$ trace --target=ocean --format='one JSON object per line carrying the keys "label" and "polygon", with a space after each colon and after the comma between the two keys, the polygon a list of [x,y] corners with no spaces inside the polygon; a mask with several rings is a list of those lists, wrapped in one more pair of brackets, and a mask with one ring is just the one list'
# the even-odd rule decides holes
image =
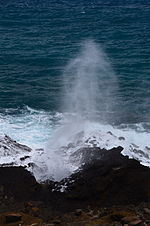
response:
{"label": "ocean", "polygon": [[45,164],[52,177],[57,180],[67,175],[79,166],[69,164],[69,156],[79,148],[90,145],[108,149],[120,145],[124,147],[123,154],[139,160],[143,164],[150,166],[150,65],[150,8],[149,1],[98,0],[22,0],[6,1],[0,0],[0,133],[2,137],[6,134],[16,141],[29,146],[34,150],[41,148],[45,150],[46,160],[42,160]]}

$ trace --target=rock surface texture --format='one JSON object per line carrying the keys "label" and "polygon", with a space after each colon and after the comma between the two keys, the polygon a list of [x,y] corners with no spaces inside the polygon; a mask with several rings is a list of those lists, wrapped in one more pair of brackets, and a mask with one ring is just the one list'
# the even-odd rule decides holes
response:
{"label": "rock surface texture", "polygon": [[97,148],[91,148],[79,150],[83,157],[84,162],[85,158],[89,160],[82,168],[79,172],[74,173],[71,177],[65,179],[60,182],[49,181],[44,184],[38,184],[32,175],[22,167],[10,167],[0,168],[0,225],[44,225],[59,225],[76,226],[104,225],[102,226],[111,225],[117,226],[124,225],[150,225],[150,168],[140,165],[140,163],[135,160],[129,159],[120,153],[123,148],[119,147],[108,151]]}

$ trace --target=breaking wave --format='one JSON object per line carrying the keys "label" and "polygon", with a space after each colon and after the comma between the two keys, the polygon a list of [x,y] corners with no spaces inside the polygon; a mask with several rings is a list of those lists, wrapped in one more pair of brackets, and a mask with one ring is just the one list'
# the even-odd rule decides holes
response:
{"label": "breaking wave", "polygon": [[[113,71],[106,55],[101,47],[91,40],[82,43],[80,53],[68,63],[64,71],[63,80],[64,87],[63,91],[62,112],[50,112],[42,110],[36,110],[27,106],[22,109],[7,109],[0,113],[1,136],[0,141],[2,145],[0,147],[1,159],[0,164],[15,165],[22,165],[27,167],[35,176],[38,181],[43,181],[49,179],[57,180],[58,181],[68,176],[81,166],[78,160],[81,156],[75,156],[72,162],[72,155],[78,150],[85,147],[98,147],[108,150],[114,147],[123,146],[122,154],[127,155],[131,158],[136,159],[145,165],[150,166],[150,123],[146,122],[137,123],[115,124],[114,108],[119,104],[118,95],[118,86],[117,77]],[[33,149],[26,152],[26,148],[16,145],[14,141],[3,135],[6,134],[18,142],[29,146]],[[20,147],[20,152],[17,148]]]}
{"label": "breaking wave", "polygon": [[[32,148],[31,152],[24,152],[24,149],[13,146],[13,150],[12,148],[5,152],[5,156],[1,146],[1,159],[0,164],[8,163],[6,165],[20,165],[27,166],[27,169],[34,173],[35,176],[38,181],[42,181],[49,179],[60,180],[69,175],[80,167],[78,159],[79,157],[72,162],[70,160],[75,152],[81,148],[86,147],[97,147],[104,148],[108,150],[114,147],[122,146],[124,148],[122,152],[125,155],[138,160],[143,164],[150,167],[150,123],[128,124],[121,124],[117,126],[113,126],[109,124],[104,124],[97,122],[92,122],[87,120],[77,121],[75,115],[70,113],[56,113],[40,111],[27,107],[19,114],[0,114],[1,132],[0,141],[1,145],[5,133],[13,139],[22,144],[27,145]],[[25,156],[30,156],[24,162],[19,160]],[[7,140],[5,140],[5,146],[9,147]]]}

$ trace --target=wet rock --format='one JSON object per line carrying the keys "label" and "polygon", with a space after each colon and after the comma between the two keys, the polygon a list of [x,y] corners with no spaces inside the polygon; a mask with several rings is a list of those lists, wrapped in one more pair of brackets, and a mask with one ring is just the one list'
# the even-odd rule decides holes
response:
{"label": "wet rock", "polygon": [[[71,153],[70,160],[70,161],[76,164],[87,165],[94,164],[92,163],[98,160],[103,160],[103,161],[108,158],[109,154],[107,150],[103,149],[101,149],[98,147],[91,147],[93,148],[87,147],[89,148],[82,148],[78,150],[72,154]],[[117,150],[121,152],[123,149],[122,147],[118,147]],[[115,148],[113,149],[111,150],[114,150]]]}
{"label": "wet rock", "polygon": [[117,139],[121,140],[125,140],[125,138],[124,137],[120,137]]}
{"label": "wet rock", "polygon": [[31,152],[32,150],[32,149],[25,145],[20,144],[15,141],[8,136],[6,135],[4,136],[0,136],[0,146],[1,156],[7,156],[11,155],[11,156],[22,153]]}
{"label": "wet rock", "polygon": [[27,159],[28,158],[30,158],[30,156],[23,156],[25,157],[21,157],[20,160],[23,161]]}
{"label": "wet rock", "polygon": [[100,206],[122,205],[133,204],[148,201],[150,201],[150,181],[146,179],[150,177],[150,168],[143,166],[137,161],[121,155],[122,147],[117,147],[119,148],[114,148],[108,151],[95,148],[91,149],[91,148],[80,149],[80,153],[84,154],[80,156],[86,156],[85,159],[90,158],[92,152],[96,151],[97,154],[93,157],[94,159],[99,152],[99,159],[96,159],[86,164],[82,167],[81,171],[72,175],[69,179],[74,181],[72,185],[66,182],[66,190],[67,201],[74,203],[81,203],[80,209],[83,205],[87,206],[95,203]]}
{"label": "wet rock", "polygon": [[[33,216],[44,217],[53,225],[59,224],[61,225],[74,225],[72,220],[79,221],[81,223],[75,222],[76,226],[82,225],[86,225],[87,219],[92,222],[104,226],[101,222],[102,219],[108,219],[111,221],[111,225],[116,224],[138,225],[141,218],[145,217],[149,218],[148,213],[144,212],[144,207],[149,208],[148,204],[142,206],[140,212],[143,215],[136,213],[132,216],[133,213],[130,214],[132,219],[123,221],[125,215],[120,212],[110,211],[110,207],[120,205],[124,208],[125,205],[131,205],[131,209],[135,211],[133,207],[134,205],[138,205],[142,202],[148,203],[150,200],[150,182],[148,179],[150,176],[150,169],[139,164],[136,160],[132,160],[120,154],[122,148],[115,148],[108,151],[99,149],[95,152],[100,155],[100,159],[94,159],[83,167],[79,172],[74,173],[71,177],[59,182],[49,181],[41,185],[37,183],[32,175],[22,167],[0,168],[0,190],[6,191],[4,192],[1,199],[1,192],[0,195],[0,201],[3,203],[7,201],[10,206],[9,197],[14,197],[15,204],[13,204],[13,208],[16,208],[17,204],[15,203],[25,203],[21,210],[24,208],[24,212],[31,216],[33,220],[30,224],[37,222]],[[66,220],[65,224],[63,224],[61,217],[63,213],[68,213],[70,212],[73,214],[68,217],[69,221]],[[64,193],[60,193],[60,189],[56,190],[55,187],[61,187],[65,184],[66,188]],[[36,202],[45,203],[38,206]],[[53,213],[58,213],[58,216],[51,214]],[[57,222],[52,220],[58,218]],[[6,195],[8,199],[3,198]],[[83,218],[84,223],[80,221]],[[141,217],[140,218],[136,216],[137,214]],[[85,157],[88,158],[88,153]],[[137,212],[140,210],[137,207]],[[87,152],[90,153],[91,149]],[[86,149],[81,151],[86,151]]]}

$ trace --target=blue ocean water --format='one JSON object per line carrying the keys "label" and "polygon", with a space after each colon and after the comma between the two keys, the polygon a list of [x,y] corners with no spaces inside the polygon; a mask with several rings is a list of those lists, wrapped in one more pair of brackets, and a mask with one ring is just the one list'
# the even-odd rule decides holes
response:
{"label": "blue ocean water", "polygon": [[[90,39],[102,47],[106,54],[117,78],[118,84],[118,90],[117,97],[118,103],[111,113],[114,115],[114,123],[124,123],[128,124],[137,123],[144,123],[146,129],[149,129],[150,115],[150,14],[150,6],[148,0],[112,0],[79,0],[22,0],[6,1],[0,0],[0,101],[1,123],[1,132],[8,134],[11,129],[11,134],[17,139],[15,135],[18,124],[24,130],[24,120],[29,121],[28,130],[32,124],[32,117],[33,115],[37,126],[37,124],[50,133],[51,118],[44,124],[42,124],[43,120],[47,114],[54,118],[53,125],[59,124],[60,114],[56,123],[56,112],[60,113],[66,111],[62,104],[62,100],[64,96],[63,89],[63,76],[66,66],[70,60],[77,55],[80,50],[82,41]],[[22,120],[22,115],[26,115]],[[28,119],[25,117],[31,115]]]}

